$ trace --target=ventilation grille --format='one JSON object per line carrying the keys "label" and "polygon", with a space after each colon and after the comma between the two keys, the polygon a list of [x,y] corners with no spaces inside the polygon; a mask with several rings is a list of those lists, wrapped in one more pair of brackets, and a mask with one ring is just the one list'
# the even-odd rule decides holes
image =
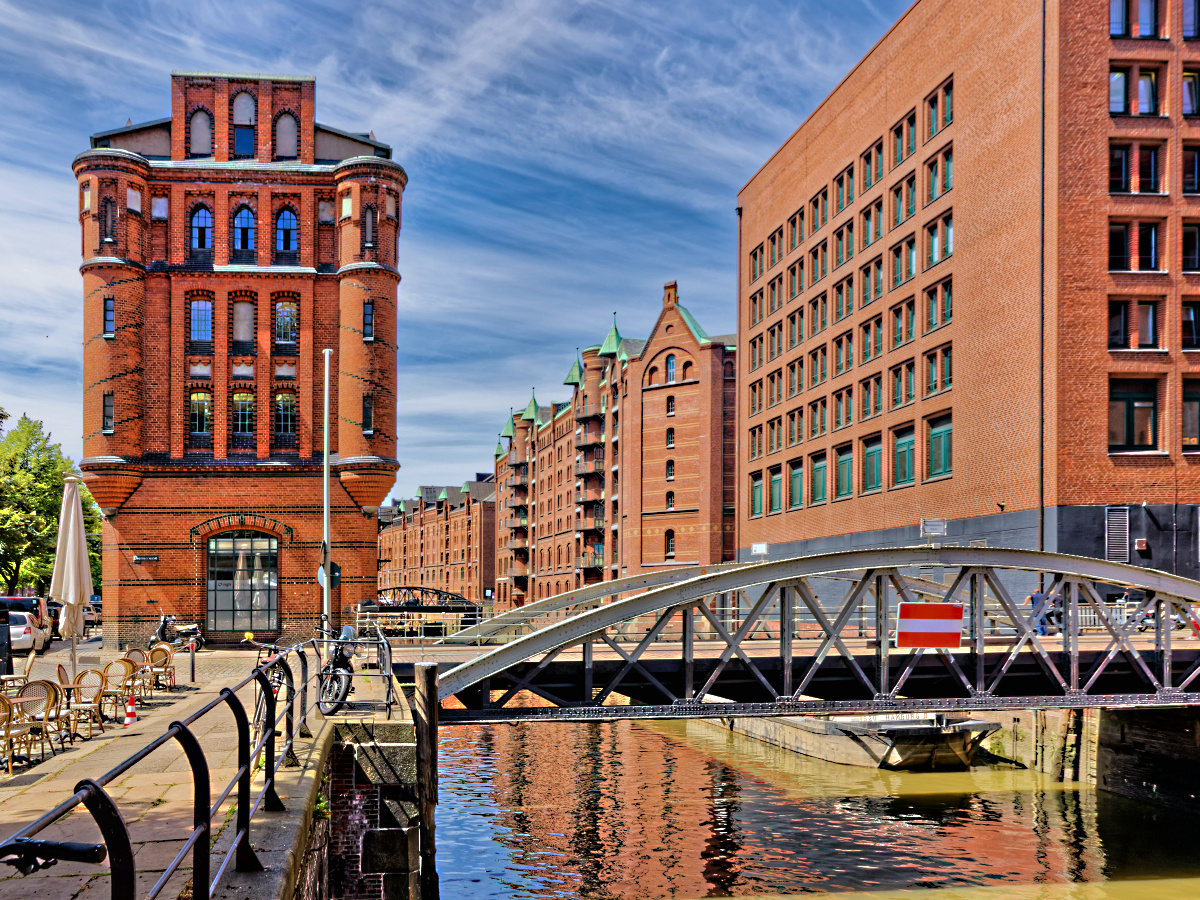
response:
{"label": "ventilation grille", "polygon": [[1105,558],[1110,561],[1128,563],[1130,558],[1129,547],[1129,507],[1121,506],[1119,507],[1106,507],[1105,514]]}

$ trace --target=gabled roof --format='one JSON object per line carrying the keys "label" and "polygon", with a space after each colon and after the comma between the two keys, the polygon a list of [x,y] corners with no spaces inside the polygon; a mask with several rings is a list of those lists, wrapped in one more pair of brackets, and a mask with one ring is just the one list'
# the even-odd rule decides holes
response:
{"label": "gabled roof", "polygon": [[681,305],[676,304],[676,308],[694,337],[699,344],[713,343],[712,340],[688,310]]}

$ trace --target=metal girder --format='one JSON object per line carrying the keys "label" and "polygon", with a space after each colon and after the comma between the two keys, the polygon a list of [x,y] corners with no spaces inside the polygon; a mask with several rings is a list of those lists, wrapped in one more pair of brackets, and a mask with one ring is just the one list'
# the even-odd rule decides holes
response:
{"label": "metal girder", "polygon": [[[1090,558],[1003,548],[914,547],[825,554],[730,567],[661,586],[578,613],[491,650],[441,675],[438,693],[443,699],[528,659],[588,638],[602,639],[625,658],[629,656],[603,632],[674,607],[694,605],[726,644],[725,660],[736,653],[769,690],[773,690],[756,667],[745,658],[740,645],[765,609],[751,610],[735,637],[722,623],[724,615],[707,610],[705,598],[762,585],[793,588],[824,631],[823,639],[794,695],[798,699],[831,649],[837,648],[858,680],[884,699],[898,690],[888,690],[886,646],[892,623],[884,602],[889,584],[902,596],[912,579],[901,577],[897,569],[921,567],[958,568],[958,576],[943,596],[952,600],[964,586],[969,587],[975,670],[973,679],[967,679],[952,654],[938,655],[974,698],[994,703],[989,690],[1007,670],[1005,664],[994,670],[990,684],[983,669],[984,608],[991,593],[1016,630],[1010,652],[1013,659],[1026,644],[1065,696],[1079,693],[1078,644],[1073,635],[1078,629],[1080,584],[1092,581],[1152,591],[1166,610],[1200,602],[1200,583],[1155,570]],[[1027,620],[1016,607],[995,572],[1013,570],[1052,575],[1063,605],[1069,631],[1063,646],[1073,667],[1065,679]],[[880,683],[869,680],[841,641],[841,633],[868,592],[875,596]],[[862,572],[847,595],[835,622],[831,625],[805,580],[816,577],[846,580]],[[596,586],[594,599],[617,594],[619,581]],[[927,596],[938,595],[933,582],[922,582],[921,591]],[[1085,600],[1095,608],[1099,605],[1085,587]],[[676,579],[689,570],[673,570],[669,576]],[[580,603],[579,592],[572,592],[570,603]],[[1164,651],[1169,663],[1169,633]],[[624,592],[632,589],[625,579]],[[1200,670],[1188,672],[1193,679]]]}

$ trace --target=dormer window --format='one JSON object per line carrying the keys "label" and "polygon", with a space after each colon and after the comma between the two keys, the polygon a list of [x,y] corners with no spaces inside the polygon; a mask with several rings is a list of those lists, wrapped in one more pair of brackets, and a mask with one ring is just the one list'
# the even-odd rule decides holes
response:
{"label": "dormer window", "polygon": [[249,93],[243,91],[237,94],[233,102],[233,156],[237,158],[246,158],[255,156],[255,100]]}
{"label": "dormer window", "polygon": [[203,157],[210,156],[212,152],[212,129],[211,118],[206,110],[197,110],[192,115],[189,121],[190,130],[189,143],[189,155],[196,157]]}

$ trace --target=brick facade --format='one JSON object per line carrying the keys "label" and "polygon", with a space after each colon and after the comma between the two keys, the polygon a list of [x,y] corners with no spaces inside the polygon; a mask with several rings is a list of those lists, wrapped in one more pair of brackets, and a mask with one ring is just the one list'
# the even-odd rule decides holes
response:
{"label": "brick facade", "polygon": [[[1195,126],[1183,114],[1185,70],[1200,69],[1200,45],[1185,35],[1182,0],[1161,0],[1154,40],[1109,36],[1109,4],[1061,0],[1044,5],[1024,0],[997,5],[982,17],[972,5],[923,0],[914,4],[739,193],[739,543],[744,559],[752,543],[769,543],[772,555],[915,542],[921,518],[950,519],[950,539],[1124,558],[1196,577],[1200,447],[1186,441],[1184,396],[1200,363],[1183,325],[1183,310],[1200,283],[1182,264],[1183,233],[1200,187],[1183,185],[1185,154]],[[1111,443],[1106,430],[1129,378],[1153,403],[1157,435],[1142,448]],[[1110,68],[1127,71],[1135,113],[1140,70],[1154,71],[1160,108],[1152,115],[1109,113]],[[1137,157],[1131,152],[1132,182],[1109,190],[1110,147],[1155,147],[1161,186],[1139,193]],[[1132,271],[1109,271],[1109,225],[1131,223]],[[1108,338],[1112,302],[1123,304],[1132,326],[1124,348],[1110,348]],[[1153,266],[1138,266],[1140,223],[1156,223],[1160,257]],[[1154,303],[1156,334],[1144,343],[1137,331],[1140,301]],[[1127,516],[1129,535],[1105,538],[1105,523]]]}
{"label": "brick facade", "polygon": [[426,587],[450,592],[476,603],[490,603],[495,582],[496,490],[490,473],[460,486],[420,487],[416,497],[399,503],[387,511],[393,521],[379,533],[379,589],[399,587]]}
{"label": "brick facade", "polygon": [[[375,593],[375,511],[395,480],[397,244],[406,174],[374,136],[350,134],[315,123],[313,78],[175,72],[170,118],[96,134],[72,165],[79,184],[84,316],[84,477],[105,514],[103,588],[112,644],[144,641],[160,607],[189,621],[206,621],[214,640],[239,639],[252,609],[275,617],[252,617],[258,631],[308,635],[320,611],[321,593],[313,578],[321,559],[323,348],[332,349],[330,392],[332,477],[331,491],[333,559],[343,568],[342,586],[334,591],[335,612]],[[231,562],[230,579],[209,579],[209,538],[234,533],[276,540],[276,547]]]}
{"label": "brick facade", "polygon": [[505,423],[496,455],[497,518],[497,612],[592,583],[663,567],[710,564],[733,558],[734,549],[735,354],[732,335],[710,337],[679,302],[675,281],[665,286],[662,311],[647,340],[622,339],[615,324],[603,343],[584,350],[563,382],[572,389],[571,399],[540,406],[535,397]]}

